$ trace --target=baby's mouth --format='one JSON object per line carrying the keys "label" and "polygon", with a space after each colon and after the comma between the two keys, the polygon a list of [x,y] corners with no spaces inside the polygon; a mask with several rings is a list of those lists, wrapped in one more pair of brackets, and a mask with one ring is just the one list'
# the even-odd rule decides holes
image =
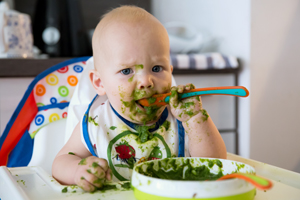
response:
{"label": "baby's mouth", "polygon": [[142,105],[138,102],[140,100],[136,100],[135,102],[139,108],[142,108],[140,109],[145,110],[144,106]]}

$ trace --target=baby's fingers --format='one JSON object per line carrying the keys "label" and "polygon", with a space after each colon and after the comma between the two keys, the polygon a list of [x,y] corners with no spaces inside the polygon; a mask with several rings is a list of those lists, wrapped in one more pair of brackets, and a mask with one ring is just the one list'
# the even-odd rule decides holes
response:
{"label": "baby's fingers", "polygon": [[90,192],[94,192],[96,189],[96,187],[86,180],[84,179],[81,180],[81,181],[76,184],[85,191]]}
{"label": "baby's fingers", "polygon": [[182,93],[184,91],[185,87],[184,85],[181,85],[177,86],[177,91],[178,93]]}
{"label": "baby's fingers", "polygon": [[191,84],[187,84],[185,87],[185,90],[190,90],[195,89],[195,86],[194,85],[190,83]]}
{"label": "baby's fingers", "polygon": [[105,172],[105,171],[97,162],[93,162],[89,169],[89,172],[93,174],[97,177],[103,179],[104,179],[106,175]]}
{"label": "baby's fingers", "polygon": [[[96,187],[102,187],[102,184],[97,183],[98,178],[89,172],[89,170],[85,171],[80,178],[78,177],[76,181],[75,179],[76,184],[84,190],[90,192],[92,192],[96,190]],[[95,182],[96,182],[96,183],[92,183]]]}
{"label": "baby's fingers", "polygon": [[112,173],[111,169],[108,169],[106,172],[106,179],[109,181],[113,180],[112,179]]}

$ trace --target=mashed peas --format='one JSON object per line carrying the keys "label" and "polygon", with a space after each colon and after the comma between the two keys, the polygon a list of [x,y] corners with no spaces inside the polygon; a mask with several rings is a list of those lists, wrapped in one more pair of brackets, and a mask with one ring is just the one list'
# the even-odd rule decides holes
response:
{"label": "mashed peas", "polygon": [[[199,166],[195,167],[193,165],[193,160],[187,159],[186,160],[182,159],[182,162],[179,163],[174,159],[165,158],[165,159],[158,161],[156,165],[155,162],[143,163],[145,164],[137,166],[135,170],[141,174],[151,177],[170,180],[215,180],[223,176],[222,169],[221,171],[222,166],[222,162],[217,159],[213,160],[207,159],[202,159],[201,162],[208,162],[208,166],[204,165]],[[216,164],[220,169],[218,173],[212,173],[211,168]],[[148,165],[145,167],[142,165]]]}

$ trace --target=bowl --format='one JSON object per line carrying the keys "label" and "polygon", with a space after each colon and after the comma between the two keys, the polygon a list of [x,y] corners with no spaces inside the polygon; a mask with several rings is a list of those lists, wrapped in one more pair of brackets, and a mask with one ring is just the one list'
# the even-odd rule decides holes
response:
{"label": "bowl", "polygon": [[131,181],[135,197],[139,200],[148,200],[152,199],[159,200],[168,200],[175,199],[177,200],[190,199],[231,200],[236,200],[240,199],[247,200],[253,200],[256,193],[255,187],[251,184],[241,179],[231,179],[219,181],[215,180],[224,175],[238,172],[245,173],[255,174],[254,168],[244,163],[224,159],[206,158],[192,158],[167,158],[159,160],[154,160],[141,163],[135,166],[133,170]]}

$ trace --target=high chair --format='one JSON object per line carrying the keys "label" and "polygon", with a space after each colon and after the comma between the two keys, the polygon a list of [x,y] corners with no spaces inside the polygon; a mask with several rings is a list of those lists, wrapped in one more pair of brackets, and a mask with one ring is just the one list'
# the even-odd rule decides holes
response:
{"label": "high chair", "polygon": [[[63,146],[66,135],[65,129],[67,125],[67,116],[79,117],[80,113],[69,112],[70,100],[74,93],[76,94],[75,89],[82,74],[88,73],[87,66],[87,62],[90,57],[81,57],[65,61],[50,68],[41,73],[32,81],[5,128],[0,140],[0,166],[5,165],[9,167],[15,167],[33,165],[38,165],[43,167],[46,171],[51,173],[51,168],[54,157]],[[87,104],[89,97],[95,97],[93,90],[87,90],[91,92],[91,96],[85,91],[85,99]],[[93,67],[92,59],[91,57],[89,68]],[[92,87],[90,84],[86,87]],[[69,125],[68,127],[75,123]],[[72,131],[71,129],[68,133]]]}
{"label": "high chair", "polygon": [[[27,166],[42,166],[50,175],[53,161],[56,155],[70,137],[75,127],[84,114],[93,98],[96,94],[89,79],[89,71],[94,68],[93,57],[81,57],[65,61],[54,66],[46,70],[40,74],[32,81],[8,123],[0,139],[0,166],[14,167]],[[104,95],[99,97],[104,103],[108,97]],[[175,85],[175,81],[172,76],[172,85]]]}

